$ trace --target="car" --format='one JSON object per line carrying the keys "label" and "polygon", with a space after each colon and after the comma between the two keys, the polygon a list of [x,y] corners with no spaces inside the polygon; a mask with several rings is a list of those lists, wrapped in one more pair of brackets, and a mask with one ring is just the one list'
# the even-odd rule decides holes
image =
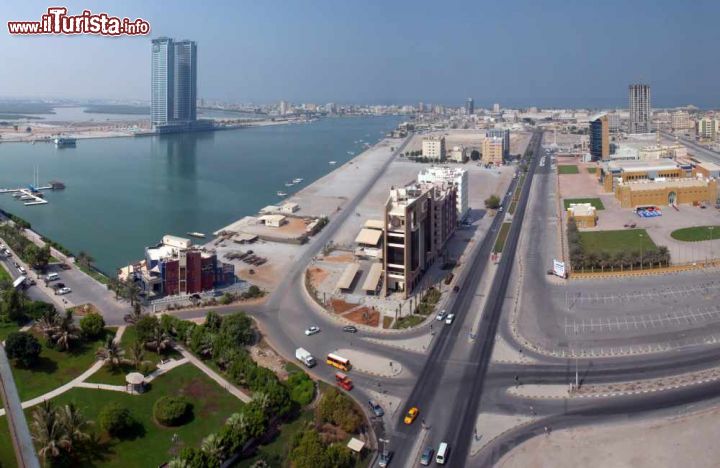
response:
{"label": "car", "polygon": [[436,319],[437,321],[441,321],[445,319],[446,315],[447,314],[445,309],[442,309],[437,315]]}
{"label": "car", "polygon": [[498,210],[499,212],[503,212],[504,209],[503,206],[500,206]]}
{"label": "car", "polygon": [[455,293],[459,292],[460,288],[460,287],[456,285],[456,286],[453,287],[453,292],[455,292]]}
{"label": "car", "polygon": [[404,423],[407,425],[411,425],[417,417],[419,413],[419,409],[416,407],[411,407],[408,411],[404,418]]}
{"label": "car", "polygon": [[455,316],[455,314],[451,313],[452,314],[448,314],[445,320],[445,324],[450,325],[453,323]]}
{"label": "car", "polygon": [[420,460],[420,464],[424,466],[427,466],[431,464],[433,458],[434,450],[432,447],[426,447],[421,456]]}
{"label": "car", "polygon": [[57,295],[63,295],[68,294],[72,292],[71,288],[67,287],[65,287],[58,289],[56,292]]}
{"label": "car", "polygon": [[342,330],[344,331],[342,332],[353,333],[357,333],[358,330],[357,327],[350,325],[346,326],[344,326]]}
{"label": "car", "polygon": [[70,270],[72,267],[70,265],[63,263],[62,263],[59,265],[61,269],[66,270]]}
{"label": "car", "polygon": [[384,415],[384,411],[382,407],[374,401],[369,399],[368,403],[374,415],[378,417],[382,417]]}
{"label": "car", "polygon": [[24,275],[25,273],[26,275],[26,271],[24,267],[20,266],[17,267],[19,268],[17,268],[20,273]]}
{"label": "car", "polygon": [[311,326],[304,331],[305,335],[310,336],[316,334],[320,332],[320,328],[317,326]]}
{"label": "car", "polygon": [[393,455],[393,452],[383,452],[382,454],[381,452],[378,462],[378,466],[381,468],[385,468],[388,466]]}

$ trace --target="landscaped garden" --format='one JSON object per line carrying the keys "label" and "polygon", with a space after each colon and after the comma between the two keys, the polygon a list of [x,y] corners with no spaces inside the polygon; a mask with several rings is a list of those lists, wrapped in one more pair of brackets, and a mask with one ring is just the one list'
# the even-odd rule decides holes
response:
{"label": "landscaped garden", "polygon": [[493,248],[493,252],[500,253],[503,251],[504,245],[512,223],[506,222],[501,225],[501,226]]}
{"label": "landscaped garden", "polygon": [[579,169],[577,165],[559,165],[557,166],[558,170],[558,174],[579,174]]}
{"label": "landscaped garden", "polygon": [[644,229],[631,229],[621,230],[580,232],[573,220],[569,220],[567,227],[567,234],[571,265],[576,270],[605,270],[641,268],[651,268],[670,265],[670,254],[666,246],[657,246]]}
{"label": "landscaped garden", "polygon": [[596,210],[604,210],[604,206],[601,199],[597,198],[574,198],[570,199],[563,199],[565,211],[569,208],[570,204],[581,204],[588,203],[592,205]]}
{"label": "landscaped garden", "polygon": [[684,228],[676,230],[671,233],[672,238],[680,241],[691,242],[703,241],[720,239],[720,225],[716,225],[714,226],[700,226]]}

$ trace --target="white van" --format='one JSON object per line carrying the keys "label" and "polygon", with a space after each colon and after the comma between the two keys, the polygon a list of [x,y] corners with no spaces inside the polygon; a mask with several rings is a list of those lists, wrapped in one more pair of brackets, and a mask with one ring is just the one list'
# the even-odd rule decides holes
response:
{"label": "white van", "polygon": [[442,442],[439,446],[437,451],[436,458],[436,463],[440,465],[446,464],[445,463],[447,459],[449,447],[447,443],[446,442]]}
{"label": "white van", "polygon": [[52,281],[59,280],[59,278],[60,278],[58,274],[54,272],[50,273],[49,272],[46,276],[46,281],[50,282]]}

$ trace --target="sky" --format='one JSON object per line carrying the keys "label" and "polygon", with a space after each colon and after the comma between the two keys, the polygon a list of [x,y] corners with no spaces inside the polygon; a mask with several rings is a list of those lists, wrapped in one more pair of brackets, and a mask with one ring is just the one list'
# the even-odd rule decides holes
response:
{"label": "sky", "polygon": [[[703,108],[720,108],[720,63],[718,59],[720,4],[717,0],[676,1],[656,0],[554,1],[478,1],[370,0],[354,1],[320,0],[230,1],[148,0],[43,2],[35,0],[0,0],[0,97],[138,100],[150,100],[150,38],[161,36],[195,40],[198,45],[198,96],[206,99],[262,103],[278,101],[356,103],[436,103],[460,106],[467,97],[473,97],[478,107],[498,102],[505,106],[607,107],[627,105],[627,85],[635,81],[651,84],[654,108],[693,104]],[[150,21],[151,35],[140,37],[47,36],[10,36],[5,22],[38,19],[49,6],[67,6],[71,14],[80,14],[83,9]]]}

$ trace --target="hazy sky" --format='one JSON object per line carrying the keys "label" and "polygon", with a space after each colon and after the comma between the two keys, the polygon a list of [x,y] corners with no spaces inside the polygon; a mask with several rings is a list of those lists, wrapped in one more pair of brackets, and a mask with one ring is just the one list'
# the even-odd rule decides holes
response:
{"label": "hazy sky", "polygon": [[[457,105],[470,95],[482,106],[496,101],[506,105],[626,106],[628,84],[636,80],[651,83],[654,107],[694,104],[704,107],[720,107],[720,61],[717,50],[720,43],[720,1],[611,0],[455,1],[340,0],[196,1],[149,0],[44,2],[21,0],[2,0],[0,43],[0,96],[130,99],[149,100],[150,38],[162,35],[197,40],[199,61],[199,98],[268,102],[285,99],[297,102],[437,102]],[[63,5],[77,15],[84,9],[150,21],[151,37],[105,37],[9,36],[4,22],[11,20],[36,20],[50,6]]]}

